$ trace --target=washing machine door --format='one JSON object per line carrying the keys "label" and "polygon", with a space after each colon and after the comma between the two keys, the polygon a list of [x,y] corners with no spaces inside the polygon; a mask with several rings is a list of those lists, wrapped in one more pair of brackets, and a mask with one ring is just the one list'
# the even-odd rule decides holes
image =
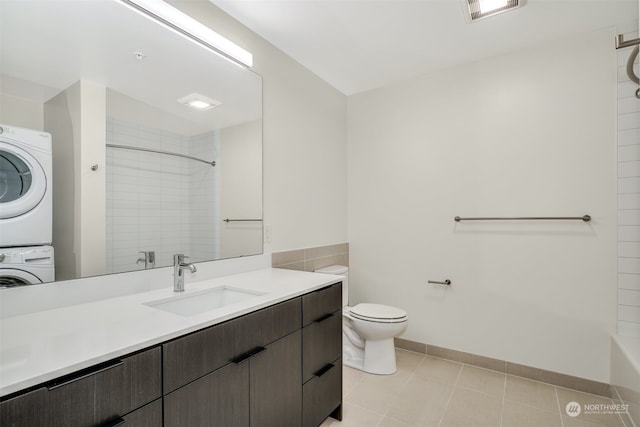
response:
{"label": "washing machine door", "polygon": [[11,143],[0,141],[0,219],[13,218],[24,214],[35,208],[42,200],[46,192],[47,184],[46,176],[42,167],[34,157],[25,150]]}
{"label": "washing machine door", "polygon": [[9,287],[37,284],[43,283],[38,277],[28,272],[22,270],[16,269],[0,269],[0,288]]}

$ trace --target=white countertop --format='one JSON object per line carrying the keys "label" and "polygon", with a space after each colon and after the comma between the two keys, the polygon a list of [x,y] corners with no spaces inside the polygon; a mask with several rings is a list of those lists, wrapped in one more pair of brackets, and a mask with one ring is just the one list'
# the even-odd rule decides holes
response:
{"label": "white countertop", "polygon": [[170,282],[165,288],[3,318],[0,325],[0,397],[56,378],[163,342],[177,337],[254,311],[340,281],[341,276],[269,268],[195,282],[186,281],[184,295],[220,286],[227,286],[265,293],[250,299],[189,317],[185,317],[148,306],[144,303],[175,296]]}

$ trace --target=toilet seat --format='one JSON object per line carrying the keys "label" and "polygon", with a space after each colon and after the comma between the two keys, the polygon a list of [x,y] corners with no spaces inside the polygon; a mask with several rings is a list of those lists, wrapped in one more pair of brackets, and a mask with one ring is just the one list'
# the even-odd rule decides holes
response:
{"label": "toilet seat", "polygon": [[405,311],[398,308],[380,304],[362,303],[350,308],[349,313],[355,318],[361,320],[380,323],[399,323],[407,321],[407,314]]}

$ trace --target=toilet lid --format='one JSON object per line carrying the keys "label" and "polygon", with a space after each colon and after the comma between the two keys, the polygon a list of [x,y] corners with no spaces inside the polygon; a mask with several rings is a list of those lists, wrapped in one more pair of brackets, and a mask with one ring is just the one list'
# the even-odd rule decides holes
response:
{"label": "toilet lid", "polygon": [[353,317],[363,320],[382,322],[401,322],[406,320],[407,314],[405,311],[398,308],[380,304],[362,303],[351,308],[350,312]]}

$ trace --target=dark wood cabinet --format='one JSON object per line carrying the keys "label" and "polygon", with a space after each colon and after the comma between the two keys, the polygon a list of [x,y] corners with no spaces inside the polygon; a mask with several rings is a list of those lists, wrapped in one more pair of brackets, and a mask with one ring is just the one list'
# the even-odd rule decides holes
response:
{"label": "dark wood cabinet", "polygon": [[302,372],[303,384],[303,427],[315,427],[319,425],[329,416],[342,420],[342,365],[341,361],[342,349],[342,284],[339,283],[302,296],[303,322],[304,327],[302,331],[303,345],[303,368]]}
{"label": "dark wood cabinet", "polygon": [[6,400],[0,403],[0,426],[5,427],[45,427],[47,418],[45,413],[46,409],[46,388],[43,387],[17,396]]}
{"label": "dark wood cabinet", "polygon": [[[122,417],[122,421],[124,421],[123,426],[130,427],[163,427],[162,399],[158,399]],[[117,424],[119,420],[117,420],[110,425],[114,427],[121,424]]]}
{"label": "dark wood cabinet", "polygon": [[222,323],[163,344],[164,365],[163,370],[164,392],[168,393],[227,364],[231,359],[249,351],[258,346],[263,346],[300,328],[301,318],[301,303],[300,298],[295,298],[235,319]]}
{"label": "dark wood cabinet", "polygon": [[256,427],[267,427],[300,426],[302,417],[301,344],[301,331],[299,330],[265,347],[265,350],[249,359],[250,369],[250,425]]}
{"label": "dark wood cabinet", "polygon": [[164,426],[169,427],[217,427],[249,427],[249,402],[248,398],[249,382],[249,363],[236,364],[232,363],[182,387],[164,396]]}
{"label": "dark wood cabinet", "polygon": [[161,351],[159,346],[140,353],[100,365],[60,379],[47,387],[47,411],[50,427],[85,426],[107,425],[111,422],[155,399],[161,397]]}
{"label": "dark wood cabinet", "polygon": [[217,427],[272,427],[317,426],[330,414],[341,420],[342,380],[341,352],[342,348],[341,284],[337,284],[186,335],[154,347],[65,376],[24,393],[4,397],[0,403],[0,427],[79,427],[88,426],[111,427],[122,424],[135,427]]}

